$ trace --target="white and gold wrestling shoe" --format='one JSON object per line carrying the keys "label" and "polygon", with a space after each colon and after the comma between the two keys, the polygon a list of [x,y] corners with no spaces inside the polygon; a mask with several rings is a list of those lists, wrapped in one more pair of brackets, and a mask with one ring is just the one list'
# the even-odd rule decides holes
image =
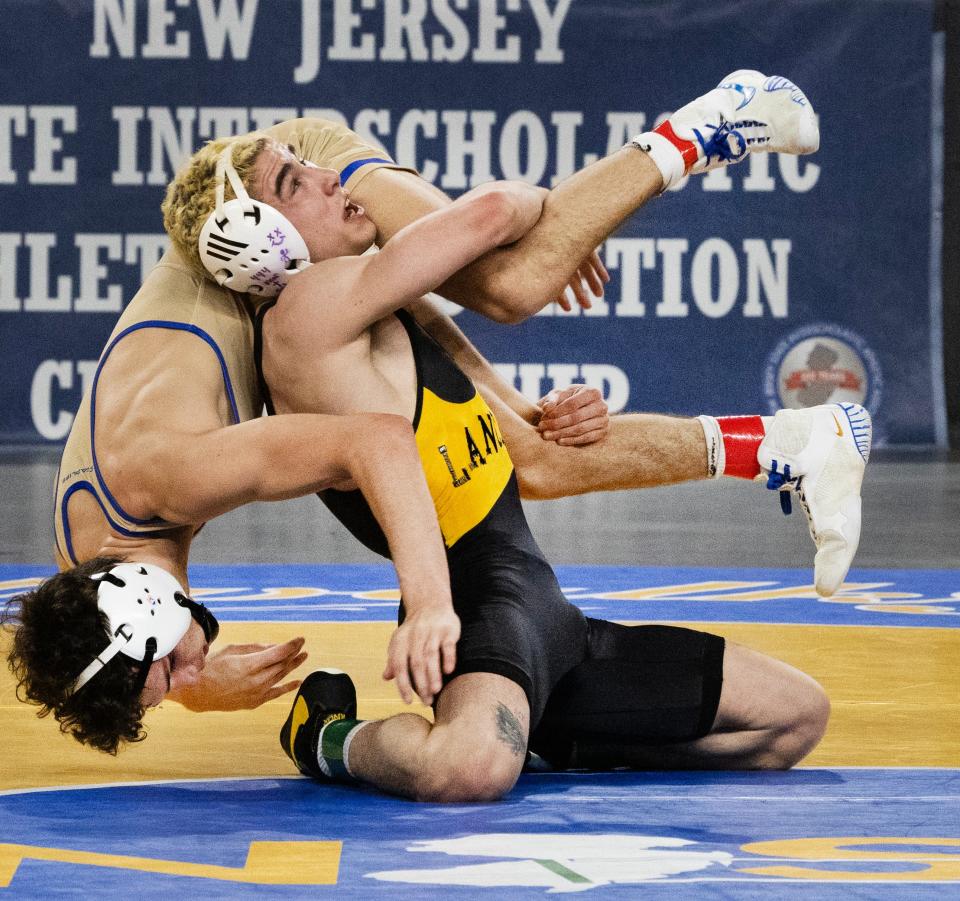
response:
{"label": "white and gold wrestling shoe", "polygon": [[755,70],[739,70],[726,76],[717,87],[679,109],[652,131],[638,135],[631,143],[648,153],[661,171],[666,190],[686,175],[702,173],[740,161],[753,152],[782,152],[799,155],[815,152],[819,146],[819,128],[816,114],[802,90],[783,76],[767,76]]}
{"label": "white and gold wrestling shoe", "polygon": [[758,450],[758,459],[770,489],[779,491],[784,513],[790,513],[790,496],[796,496],[807,518],[811,535],[817,549],[815,560],[815,588],[824,598],[833,595],[846,577],[859,543],[861,528],[861,485],[871,448],[872,428],[870,413],[858,404],[838,403],[799,410],[786,409],[777,412]]}

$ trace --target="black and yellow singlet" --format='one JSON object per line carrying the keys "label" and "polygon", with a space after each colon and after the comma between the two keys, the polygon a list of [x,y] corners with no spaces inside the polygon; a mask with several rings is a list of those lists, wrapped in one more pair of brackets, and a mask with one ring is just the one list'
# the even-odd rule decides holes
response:
{"label": "black and yellow singlet", "polygon": [[[493,414],[474,385],[439,346],[425,333],[405,310],[396,314],[405,328],[412,346],[417,378],[417,398],[413,424],[419,453],[446,546],[454,558],[480,541],[485,531],[495,529],[502,536],[536,551],[520,503],[512,462]],[[375,551],[388,556],[384,536],[359,491],[342,492],[331,490],[320,493],[322,500],[359,540]]]}
{"label": "black and yellow singlet", "polygon": [[[551,568],[531,534],[521,504],[517,480],[496,419],[474,385],[437,343],[404,311],[396,313],[411,341],[417,376],[417,402],[413,423],[419,452],[446,545],[454,608],[461,620],[461,638],[457,647],[457,666],[450,678],[468,672],[489,672],[509,678],[524,688],[531,706],[531,723],[538,722],[552,687],[586,652],[586,623],[582,613],[565,599]],[[361,492],[328,490],[318,494],[333,514],[367,547],[384,556],[390,556],[385,537]],[[262,381],[261,328],[269,303],[260,310],[257,322],[257,364],[268,411],[273,412],[268,385]]]}

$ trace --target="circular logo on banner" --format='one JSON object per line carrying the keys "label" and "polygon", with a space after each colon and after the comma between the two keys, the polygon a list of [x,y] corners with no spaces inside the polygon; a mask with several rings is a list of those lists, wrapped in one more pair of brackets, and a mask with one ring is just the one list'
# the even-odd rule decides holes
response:
{"label": "circular logo on banner", "polygon": [[845,327],[830,324],[818,323],[799,329],[780,341],[767,360],[764,389],[771,412],[781,408],[799,409],[827,403],[846,402],[859,403],[874,412],[878,408],[882,386],[882,374],[875,354],[860,335]]}

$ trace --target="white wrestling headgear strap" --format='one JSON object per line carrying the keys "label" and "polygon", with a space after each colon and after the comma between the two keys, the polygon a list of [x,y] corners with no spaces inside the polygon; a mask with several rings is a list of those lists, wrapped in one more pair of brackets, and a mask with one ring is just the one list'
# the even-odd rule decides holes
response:
{"label": "white wrestling headgear strap", "polygon": [[142,662],[137,694],[141,690],[152,662],[169,654],[177,645],[189,629],[191,619],[196,619],[203,629],[207,641],[212,643],[219,629],[216,619],[201,605],[188,598],[177,580],[164,569],[150,564],[120,563],[106,572],[92,575],[90,579],[99,582],[97,597],[98,608],[108,617],[110,643],[80,674],[73,684],[70,695],[79,690],[99,672],[119,653]]}
{"label": "white wrestling headgear strap", "polygon": [[[290,221],[271,205],[250,198],[232,163],[233,144],[226,147],[218,159],[216,167],[216,206],[201,230],[199,245],[200,257],[206,269],[219,284],[238,292],[270,297],[278,295],[290,278],[310,265],[308,249],[302,237]],[[225,182],[228,178],[236,199],[224,202]]]}

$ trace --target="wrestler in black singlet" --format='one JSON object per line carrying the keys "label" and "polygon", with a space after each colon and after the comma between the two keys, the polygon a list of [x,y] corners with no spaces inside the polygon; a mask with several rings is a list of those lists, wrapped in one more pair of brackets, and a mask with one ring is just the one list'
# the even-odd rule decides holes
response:
{"label": "wrestler in black singlet", "polygon": [[[413,422],[420,454],[447,548],[454,608],[462,623],[456,668],[446,681],[468,672],[493,672],[522,686],[530,703],[531,747],[556,762],[571,763],[572,748],[583,732],[617,741],[626,736],[646,744],[688,740],[710,731],[719,701],[723,639],[690,630],[655,626],[627,627],[588,618],[566,600],[550,566],[532,536],[521,505],[517,480],[495,419],[472,382],[404,310],[396,312],[411,341],[417,376],[417,404]],[[389,557],[386,539],[360,491],[327,490],[318,494],[333,514],[368,548]],[[259,310],[256,347],[261,382],[262,319],[272,303]],[[261,383],[268,411],[274,413],[267,384]]]}

